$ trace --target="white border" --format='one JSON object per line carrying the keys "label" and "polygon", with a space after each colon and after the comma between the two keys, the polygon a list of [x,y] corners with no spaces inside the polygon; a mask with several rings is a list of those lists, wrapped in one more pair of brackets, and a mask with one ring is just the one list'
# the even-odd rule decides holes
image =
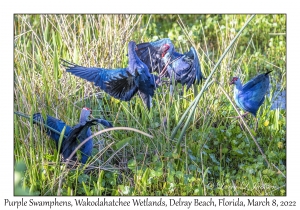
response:
{"label": "white border", "polygon": [[[277,202],[281,201],[295,200],[299,209],[300,203],[298,192],[300,188],[297,177],[300,173],[299,166],[299,144],[300,140],[299,135],[299,94],[297,94],[299,87],[300,74],[299,63],[299,10],[295,2],[272,0],[263,1],[259,0],[245,1],[243,2],[239,0],[231,1],[193,1],[189,0],[183,1],[160,1],[154,0],[146,2],[146,1],[92,1],[88,0],[82,1],[59,1],[55,0],[42,2],[43,1],[19,1],[1,2],[0,11],[0,38],[1,78],[0,87],[2,100],[1,107],[0,123],[1,133],[1,155],[0,202],[1,209],[16,209],[13,207],[4,207],[4,198],[20,201],[21,197],[13,197],[13,189],[12,185],[13,173],[13,14],[16,13],[205,13],[222,13],[287,13],[287,19],[287,92],[287,184],[287,197],[269,197],[269,199],[276,198]],[[56,197],[32,197],[36,200],[54,200]],[[72,200],[74,203],[74,197],[59,197],[60,200]],[[122,197],[122,200],[137,198],[147,198],[145,197]],[[192,200],[197,197],[183,197],[184,200]],[[227,200],[237,199],[239,197],[226,197]],[[252,197],[241,197],[240,199],[245,200]],[[155,200],[160,197],[150,197],[149,199]],[[216,201],[222,197],[212,197]],[[208,199],[210,197],[200,197],[199,199]],[[166,201],[172,197],[163,197]],[[257,199],[264,199],[264,197],[254,197]],[[131,207],[131,209],[138,209],[141,207]],[[23,208],[32,209],[32,207],[21,207]],[[178,209],[183,207],[171,207]],[[23,198],[29,200],[31,197]],[[112,199],[110,196],[106,199]],[[174,197],[176,200],[180,197]],[[104,207],[95,207],[99,209]],[[50,209],[57,209],[53,207]]]}

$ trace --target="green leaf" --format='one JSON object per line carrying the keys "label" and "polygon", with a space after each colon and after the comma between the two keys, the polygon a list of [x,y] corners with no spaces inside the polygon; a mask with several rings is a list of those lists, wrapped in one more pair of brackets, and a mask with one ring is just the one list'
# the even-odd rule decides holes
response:
{"label": "green leaf", "polygon": [[237,135],[237,138],[240,138],[244,135],[241,133]]}
{"label": "green leaf", "polygon": [[215,154],[209,154],[209,155],[213,162],[219,165],[220,164],[218,160],[216,159]]}
{"label": "green leaf", "polygon": [[244,154],[242,150],[235,148],[234,147],[234,151],[239,154],[242,155]]}
{"label": "green leaf", "polygon": [[132,138],[133,137],[129,137],[127,138],[126,138],[122,140],[115,144],[115,149],[117,150],[121,148],[127,143],[129,143]]}
{"label": "green leaf", "polygon": [[183,172],[179,171],[176,171],[175,176],[179,178],[183,178],[184,175]]}
{"label": "green leaf", "polygon": [[150,170],[149,172],[149,168],[147,168],[144,173],[141,180],[143,185],[146,186],[149,176]]}
{"label": "green leaf", "polygon": [[132,160],[129,160],[127,166],[128,164],[128,168],[134,171],[135,171],[136,165],[136,161],[134,159],[130,159]]}
{"label": "green leaf", "polygon": [[89,178],[89,176],[87,174],[83,174],[78,176],[78,181],[79,183],[86,182]]}
{"label": "green leaf", "polygon": [[197,168],[197,166],[193,165],[189,165],[189,169],[192,171],[195,171]]}
{"label": "green leaf", "polygon": [[131,191],[131,190],[130,186],[119,185],[118,188],[120,192],[124,195],[130,195]]}

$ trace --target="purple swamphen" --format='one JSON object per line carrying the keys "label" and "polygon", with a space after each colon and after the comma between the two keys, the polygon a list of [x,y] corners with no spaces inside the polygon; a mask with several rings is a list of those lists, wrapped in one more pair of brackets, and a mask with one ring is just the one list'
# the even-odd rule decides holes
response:
{"label": "purple swamphen", "polygon": [[244,85],[243,85],[238,77],[233,77],[233,78],[230,83],[235,85],[234,90],[234,99],[236,103],[239,107],[245,111],[251,113],[255,118],[259,108],[262,104],[264,102],[265,96],[269,87],[269,73],[272,71],[268,71],[267,73],[260,74],[253,78]]}
{"label": "purple swamphen", "polygon": [[204,78],[201,71],[201,67],[195,48],[191,47],[190,51],[183,54],[176,52],[174,46],[169,38],[165,38],[154,42],[149,42],[137,44],[136,52],[140,59],[147,65],[151,72],[158,72],[161,76],[165,76],[171,78],[174,74],[175,81],[187,86],[187,90],[195,83],[199,84]]}
{"label": "purple swamphen", "polygon": [[[66,160],[80,143],[92,135],[90,128],[90,126],[96,125],[99,123],[107,127],[113,127],[111,123],[105,120],[101,119],[97,119],[87,120],[91,113],[91,111],[89,108],[83,107],[80,116],[79,123],[72,127],[68,126],[62,121],[51,116],[47,115],[46,125],[62,133],[63,128],[66,126],[64,137],[62,141],[60,152],[63,156],[64,160]],[[90,139],[79,149],[81,153],[81,161],[84,165],[88,159],[91,155],[92,150],[93,146],[93,139]],[[58,146],[60,135],[54,132],[49,129],[45,128],[48,136],[53,139],[56,143],[57,149]],[[40,122],[45,123],[44,119],[40,113],[36,113],[33,115],[33,119]]]}
{"label": "purple swamphen", "polygon": [[155,80],[155,76],[150,73],[148,68],[138,57],[135,50],[136,46],[135,41],[130,41],[128,45],[128,57],[129,63],[127,68],[109,69],[100,68],[94,67],[85,67],[81,66],[62,60],[65,67],[67,67],[66,71],[79,77],[95,83],[96,86],[98,86],[107,93],[115,98],[125,101],[128,101],[138,92],[147,108],[150,110],[152,97],[156,88]]}

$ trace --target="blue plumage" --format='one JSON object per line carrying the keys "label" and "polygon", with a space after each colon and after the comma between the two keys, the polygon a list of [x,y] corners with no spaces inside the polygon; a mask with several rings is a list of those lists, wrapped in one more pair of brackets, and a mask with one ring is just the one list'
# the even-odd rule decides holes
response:
{"label": "blue plumage", "polygon": [[[80,119],[78,124],[72,127],[68,126],[62,121],[48,115],[47,114],[46,125],[62,133],[64,126],[66,126],[64,137],[62,142],[61,147],[60,153],[62,154],[64,159],[67,159],[79,144],[92,135],[90,128],[90,126],[96,125],[99,123],[107,127],[112,127],[112,124],[105,120],[101,119],[96,119],[88,120],[91,110],[85,107],[81,111]],[[90,139],[79,149],[82,155],[81,162],[84,164],[91,155],[92,150],[93,146],[93,141],[94,140]],[[47,135],[55,141],[58,149],[58,144],[60,135],[56,133],[45,127]],[[33,115],[33,119],[40,122],[45,123],[44,119],[40,113],[36,113]]]}
{"label": "blue plumage", "polygon": [[170,39],[166,38],[153,42],[149,42],[137,44],[136,48],[136,52],[139,58],[146,64],[150,71],[151,72],[156,72],[161,73],[165,65],[164,61],[162,60],[168,51],[174,52],[174,47]]}
{"label": "blue plumage", "polygon": [[269,72],[258,75],[257,76],[253,78],[244,85],[243,85],[238,77],[233,77],[233,78],[230,83],[235,85],[234,92],[234,99],[237,105],[242,109],[247,112],[249,112],[256,117],[257,112],[259,108],[262,104],[264,102],[265,96],[269,87],[269,75],[270,71]]}
{"label": "blue plumage", "polygon": [[199,84],[204,78],[201,71],[201,67],[195,48],[191,47],[190,51],[183,54],[181,54],[175,51],[174,46],[169,38],[165,38],[155,42],[151,42],[143,43],[137,45],[137,54],[143,62],[147,65],[151,72],[157,71],[161,76],[165,75],[167,77],[171,78],[172,75],[174,75],[175,81],[187,86],[187,90],[195,83]]}
{"label": "blue plumage", "polygon": [[151,100],[154,94],[156,88],[154,75],[150,74],[148,67],[139,59],[135,51],[136,44],[131,40],[128,45],[128,55],[129,63],[127,68],[111,69],[98,68],[92,67],[90,68],[81,66],[62,60],[64,65],[68,68],[66,71],[94,83],[97,87],[98,86],[107,93],[115,98],[126,101],[128,101],[138,92],[141,96],[144,103],[149,110],[151,106]]}
{"label": "blue plumage", "polygon": [[96,119],[98,120],[98,124],[99,123],[108,128],[110,128],[114,126],[109,122],[105,120],[101,119]]}
{"label": "blue plumage", "polygon": [[[64,136],[68,136],[72,128],[69,126],[65,124],[66,123],[62,121],[51,116],[47,115],[46,124],[48,126],[56,130],[57,131],[62,132],[63,129],[66,125],[66,127],[65,131]],[[47,128],[45,128],[48,136],[55,141],[57,147],[58,147],[58,143],[60,135],[60,134],[54,132]],[[42,122],[44,125],[45,123],[45,122],[41,114],[42,113],[37,113],[33,114],[33,119],[37,121]]]}

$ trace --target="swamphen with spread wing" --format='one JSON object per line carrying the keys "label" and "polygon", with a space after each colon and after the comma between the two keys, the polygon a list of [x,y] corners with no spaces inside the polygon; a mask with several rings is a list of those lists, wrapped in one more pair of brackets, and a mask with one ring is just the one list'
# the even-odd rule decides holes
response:
{"label": "swamphen with spread wing", "polygon": [[150,73],[148,68],[138,57],[135,50],[136,46],[135,41],[130,41],[128,45],[128,57],[129,63],[127,68],[112,69],[108,69],[92,67],[85,67],[81,66],[62,60],[64,65],[68,68],[66,71],[70,73],[94,83],[107,93],[115,98],[126,101],[128,101],[138,92],[147,108],[150,110],[152,97],[156,88],[155,81],[155,76]]}
{"label": "swamphen with spread wing", "polygon": [[[47,115],[46,125],[56,130],[57,131],[61,132],[66,125],[64,136],[62,141],[60,153],[62,154],[64,159],[67,159],[79,144],[92,135],[90,128],[90,126],[96,125],[99,123],[107,127],[112,127],[112,124],[105,120],[101,119],[97,119],[87,120],[91,113],[91,109],[84,107],[81,112],[80,117],[79,124],[75,125],[76,126],[71,127],[67,125],[62,121],[51,116]],[[82,153],[81,162],[84,164],[90,156],[92,151],[93,145],[93,141],[94,140],[90,139],[79,149]],[[46,128],[47,135],[49,135],[56,143],[57,149],[60,135]],[[45,123],[44,119],[40,113],[36,113],[32,116],[34,120],[39,121]]]}
{"label": "swamphen with spread wing", "polygon": [[235,85],[234,90],[234,99],[236,103],[239,107],[245,111],[251,113],[255,118],[259,108],[265,100],[265,96],[269,87],[269,73],[272,71],[268,71],[267,73],[260,74],[253,78],[244,85],[243,85],[238,77],[233,77],[233,78],[230,83]]}
{"label": "swamphen with spread wing", "polygon": [[171,78],[174,74],[175,81],[187,86],[187,90],[195,83],[199,84],[204,78],[201,71],[201,67],[195,48],[191,47],[190,51],[183,54],[181,54],[175,51],[174,46],[169,38],[165,38],[155,42],[151,42],[143,43],[138,44],[136,50],[137,54],[143,62],[147,65],[151,72],[157,71],[161,76],[165,76]]}

